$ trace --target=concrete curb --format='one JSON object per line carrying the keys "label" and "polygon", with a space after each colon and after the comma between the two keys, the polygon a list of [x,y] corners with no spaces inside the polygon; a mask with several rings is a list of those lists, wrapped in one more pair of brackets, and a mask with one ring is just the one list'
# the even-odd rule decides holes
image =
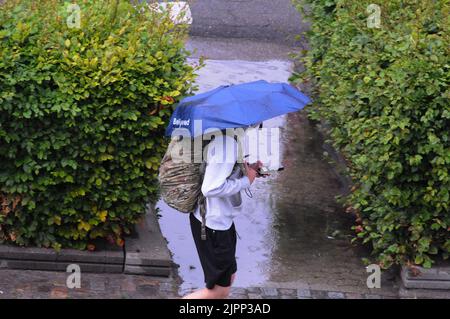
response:
{"label": "concrete curb", "polygon": [[88,251],[81,251],[73,249],[63,249],[58,252],[52,249],[47,248],[25,247],[21,247],[6,245],[0,245],[0,268],[37,270],[58,271],[66,271],[67,267],[72,264],[76,264],[80,266],[82,272],[107,273],[119,273],[123,272],[124,256],[123,248],[109,245],[102,242],[96,243],[97,250],[92,252]]}
{"label": "concrete curb", "polygon": [[166,242],[161,232],[154,207],[154,205],[150,205],[146,214],[142,220],[136,225],[134,234],[125,241],[125,261],[124,272],[128,274],[138,274],[158,276],[170,276],[172,267],[172,259]]}
{"label": "concrete curb", "polygon": [[79,265],[81,272],[94,273],[121,273],[169,277],[172,272],[172,259],[165,240],[160,230],[155,211],[152,206],[137,225],[131,237],[125,238],[125,247],[112,246],[102,241],[95,242],[96,251],[83,251],[72,249],[62,249],[58,252],[53,249],[32,247],[21,247],[9,245],[0,245],[0,268],[28,270],[59,271],[66,271],[68,266],[72,264]]}
{"label": "concrete curb", "polygon": [[404,289],[418,289],[425,290],[423,289],[438,290],[446,290],[450,298],[450,263],[445,264],[440,264],[428,269],[418,266],[414,266],[414,271],[406,267],[402,267],[401,276]]}
{"label": "concrete curb", "polygon": [[449,290],[439,289],[417,289],[407,288],[403,285],[402,285],[399,290],[399,298],[406,299],[450,299],[450,294]]}

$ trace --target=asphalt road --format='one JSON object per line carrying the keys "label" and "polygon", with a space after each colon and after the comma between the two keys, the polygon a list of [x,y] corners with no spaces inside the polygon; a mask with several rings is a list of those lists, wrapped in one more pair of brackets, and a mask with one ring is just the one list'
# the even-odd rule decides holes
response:
{"label": "asphalt road", "polygon": [[303,31],[308,26],[303,21],[300,14],[292,4],[290,0],[189,0],[193,18],[193,24],[191,28],[191,35],[203,37],[237,38],[266,39],[276,42],[291,44],[295,43],[295,36]]}

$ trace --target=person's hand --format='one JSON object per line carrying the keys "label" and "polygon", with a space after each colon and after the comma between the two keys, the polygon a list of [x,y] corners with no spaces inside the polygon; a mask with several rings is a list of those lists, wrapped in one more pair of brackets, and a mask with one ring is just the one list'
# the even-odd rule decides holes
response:
{"label": "person's hand", "polygon": [[[263,164],[259,159],[257,162],[249,165],[249,167],[253,168],[254,170],[258,172],[259,170],[263,165]],[[258,178],[258,175],[257,176]]]}
{"label": "person's hand", "polygon": [[257,176],[258,174],[257,170],[256,170],[246,162],[244,162],[244,166],[246,170],[247,177],[249,178],[250,184],[252,184]]}
{"label": "person's hand", "polygon": [[249,179],[251,184],[252,184],[255,178],[261,176],[258,171],[263,165],[263,163],[262,162],[258,160],[257,162],[252,164],[248,164],[247,162],[244,162],[244,165],[246,169],[247,175],[247,176]]}

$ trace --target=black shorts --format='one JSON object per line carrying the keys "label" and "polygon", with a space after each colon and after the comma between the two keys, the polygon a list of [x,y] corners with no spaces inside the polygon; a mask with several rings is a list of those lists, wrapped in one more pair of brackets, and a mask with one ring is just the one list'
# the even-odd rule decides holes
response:
{"label": "black shorts", "polygon": [[229,229],[224,231],[211,229],[206,226],[206,240],[201,240],[201,223],[191,212],[190,219],[191,228],[194,240],[203,270],[207,289],[213,289],[215,285],[226,287],[231,286],[231,277],[237,270],[237,265],[235,256],[236,250],[236,232],[234,222]]}

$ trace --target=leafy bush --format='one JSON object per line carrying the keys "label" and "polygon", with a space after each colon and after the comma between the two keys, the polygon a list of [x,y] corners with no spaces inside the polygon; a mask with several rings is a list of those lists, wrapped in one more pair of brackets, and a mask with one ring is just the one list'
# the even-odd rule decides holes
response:
{"label": "leafy bush", "polygon": [[389,0],[376,1],[381,13],[380,28],[370,28],[366,21],[376,12],[368,6],[374,1],[326,0],[295,1],[300,8],[305,1],[309,5],[306,13],[310,16],[312,24],[309,36],[311,49],[303,58],[307,71],[297,76],[299,81],[309,80],[314,83],[316,100],[310,114],[313,119],[321,119],[329,125],[331,138],[348,162],[348,170],[354,183],[351,194],[347,198],[348,210],[357,214],[360,224],[354,227],[357,237],[370,244],[380,265],[386,268],[394,264],[419,264],[430,267],[439,254],[447,259],[450,251],[450,179],[449,175],[450,159],[450,88],[450,40],[449,2],[442,0],[411,1]]}
{"label": "leafy bush", "polygon": [[183,48],[187,27],[173,25],[168,14],[156,13],[140,5],[133,6],[129,1],[81,1],[81,27],[77,28],[67,3],[55,0],[36,1],[10,0],[3,3],[0,14],[0,240],[21,245],[34,245],[57,248],[70,247],[84,249],[89,241],[96,238],[105,238],[123,245],[123,237],[144,212],[146,204],[157,198],[157,168],[167,145],[163,133],[174,103],[192,90],[195,69],[187,64],[188,52]]}

